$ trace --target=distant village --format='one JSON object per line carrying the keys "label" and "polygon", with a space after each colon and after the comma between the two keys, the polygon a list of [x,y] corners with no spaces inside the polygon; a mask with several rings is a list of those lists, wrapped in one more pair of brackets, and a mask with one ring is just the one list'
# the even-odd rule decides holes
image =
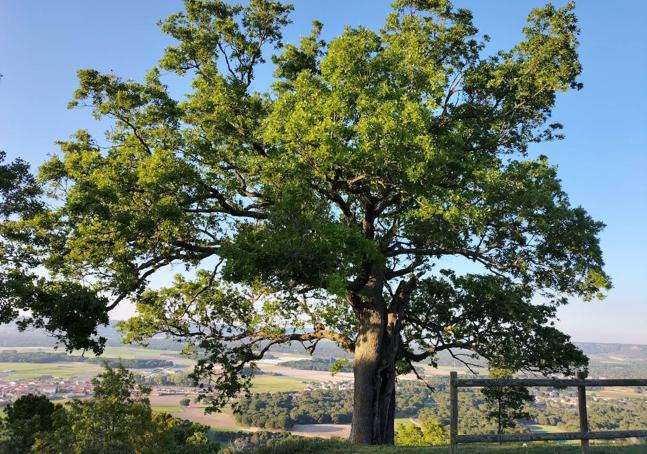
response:
{"label": "distant village", "polygon": [[7,381],[0,381],[0,406],[5,406],[23,396],[30,394],[44,395],[51,399],[64,399],[83,398],[93,395],[94,386],[89,381],[75,380],[69,380],[49,379],[47,380],[29,380]]}
{"label": "distant village", "polygon": [[350,380],[339,381],[331,380],[313,383],[308,384],[299,394],[303,394],[317,390],[353,390],[353,382]]}
{"label": "distant village", "polygon": [[[90,381],[84,380],[66,380],[55,377],[44,377],[40,379],[31,379],[11,381],[0,380],[0,407],[8,405],[17,399],[27,394],[46,395],[50,400],[67,399],[80,399],[92,396],[94,387]],[[317,390],[353,390],[353,384],[352,380],[339,381],[335,379],[321,382],[313,382],[305,386],[303,390],[295,394],[302,395]],[[200,388],[187,386],[153,386],[150,394],[160,396],[198,394]]]}

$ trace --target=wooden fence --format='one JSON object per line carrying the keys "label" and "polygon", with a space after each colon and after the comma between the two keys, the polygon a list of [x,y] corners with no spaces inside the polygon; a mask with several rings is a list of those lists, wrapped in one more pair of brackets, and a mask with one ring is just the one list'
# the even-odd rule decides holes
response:
{"label": "wooden fence", "polygon": [[[589,440],[594,439],[612,439],[638,437],[647,437],[647,430],[633,430],[603,431],[593,432],[589,430],[586,397],[586,387],[642,386],[647,386],[647,379],[586,379],[581,375],[576,379],[458,379],[457,372],[450,372],[450,432],[451,454],[457,453],[459,443],[496,442],[510,442],[570,440],[581,440],[582,453],[588,452]],[[533,433],[458,435],[458,387],[509,387],[511,386],[558,387],[578,387],[578,409],[580,424],[580,432]]]}

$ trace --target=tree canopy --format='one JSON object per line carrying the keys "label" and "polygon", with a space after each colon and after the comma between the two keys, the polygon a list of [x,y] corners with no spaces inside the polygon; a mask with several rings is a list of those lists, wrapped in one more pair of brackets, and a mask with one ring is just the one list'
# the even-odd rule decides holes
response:
{"label": "tree canopy", "polygon": [[[185,10],[161,22],[162,30],[176,40],[141,83],[87,69],[79,71],[79,85],[70,106],[89,105],[96,118],[114,121],[103,146],[83,129],[61,144],[61,152],[41,167],[39,177],[51,202],[40,214],[25,218],[14,228],[28,232],[37,246],[30,253],[50,274],[24,289],[10,304],[32,310],[34,321],[57,333],[68,348],[103,348],[95,329],[120,302],[136,302],[138,315],[122,325],[128,340],[141,341],[160,333],[176,337],[201,355],[194,377],[206,383],[205,396],[216,408],[245,388],[250,378],[241,371],[275,344],[298,341],[312,351],[321,340],[331,340],[355,355],[355,406],[353,439],[364,442],[393,441],[394,377],[446,350],[467,363],[466,351],[501,363],[513,370],[528,369],[546,373],[569,373],[587,364],[586,356],[553,326],[557,307],[572,298],[597,299],[610,287],[597,237],[604,225],[570,202],[547,156],[530,157],[528,145],[561,138],[561,125],[550,120],[557,93],[581,87],[575,6],[534,8],[523,29],[523,39],[510,49],[486,53],[488,37],[479,33],[468,10],[454,8],[447,0],[396,0],[381,30],[348,27],[328,43],[322,39],[320,22],[297,44],[282,44],[281,33],[292,7],[276,1],[254,0],[239,6],[219,0],[185,0]],[[163,71],[191,80],[191,91],[175,100],[163,82]],[[257,87],[254,76],[271,51],[275,72],[272,87]],[[150,276],[180,265],[187,271],[162,288],[149,287]]]}
{"label": "tree canopy", "polygon": [[50,402],[45,396],[29,394],[18,398],[14,403],[7,406],[3,409],[4,416],[0,421],[0,454],[26,454],[31,452],[31,448],[37,436],[41,434],[52,430],[54,421],[53,414],[61,409],[61,405]]}

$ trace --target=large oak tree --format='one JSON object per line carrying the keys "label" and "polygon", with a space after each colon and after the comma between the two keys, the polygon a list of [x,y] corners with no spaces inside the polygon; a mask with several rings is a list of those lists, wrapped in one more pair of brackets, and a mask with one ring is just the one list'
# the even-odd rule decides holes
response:
{"label": "large oak tree", "polygon": [[[139,314],[123,325],[128,339],[142,341],[161,332],[184,342],[200,356],[194,375],[205,384],[204,396],[216,408],[246,388],[250,379],[247,367],[276,344],[299,342],[312,351],[322,339],[332,341],[353,354],[355,383],[352,440],[359,443],[393,443],[396,377],[445,351],[468,363],[470,352],[510,369],[567,374],[586,365],[586,357],[553,324],[557,307],[572,297],[595,299],[609,286],[597,237],[603,225],[569,202],[553,167],[545,156],[529,157],[528,145],[560,138],[560,124],[549,122],[557,93],[580,88],[576,16],[571,3],[560,9],[550,5],[530,12],[522,41],[510,49],[492,53],[473,24],[471,13],[444,0],[396,0],[381,30],[349,27],[328,43],[322,40],[320,22],[297,45],[280,43],[291,7],[271,0],[251,0],[244,7],[217,0],[185,0],[185,9],[161,23],[162,30],[176,40],[142,83],[91,70],[79,71],[80,84],[71,105],[90,105],[96,117],[114,121],[102,146],[83,130],[61,145],[61,153],[41,167],[40,178],[53,201],[48,209],[19,224],[33,239],[41,265],[49,269],[48,279],[25,289],[13,304],[35,309],[35,320],[58,334],[68,348],[103,346],[92,327],[123,300],[135,301]],[[173,98],[162,81],[163,70],[191,80],[191,91],[181,101]],[[188,271],[160,289],[149,286],[149,277],[179,264]],[[275,79],[271,87],[258,87],[254,76],[271,51]]]}

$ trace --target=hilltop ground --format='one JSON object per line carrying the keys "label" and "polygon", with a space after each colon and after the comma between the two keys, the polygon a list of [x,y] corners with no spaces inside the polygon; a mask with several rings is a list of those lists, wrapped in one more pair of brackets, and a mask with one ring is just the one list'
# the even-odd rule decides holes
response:
{"label": "hilltop ground", "polygon": [[[299,440],[284,443],[277,446],[257,449],[255,454],[282,454],[305,453],[330,454],[443,454],[449,453],[449,447],[410,447],[394,446],[382,447],[358,446],[335,440]],[[580,447],[576,445],[563,446],[533,446],[525,447],[517,445],[513,446],[480,445],[476,446],[459,446],[459,454],[478,454],[482,453],[503,454],[580,454]],[[590,446],[590,454],[645,454],[647,450],[645,444],[635,446]]]}

